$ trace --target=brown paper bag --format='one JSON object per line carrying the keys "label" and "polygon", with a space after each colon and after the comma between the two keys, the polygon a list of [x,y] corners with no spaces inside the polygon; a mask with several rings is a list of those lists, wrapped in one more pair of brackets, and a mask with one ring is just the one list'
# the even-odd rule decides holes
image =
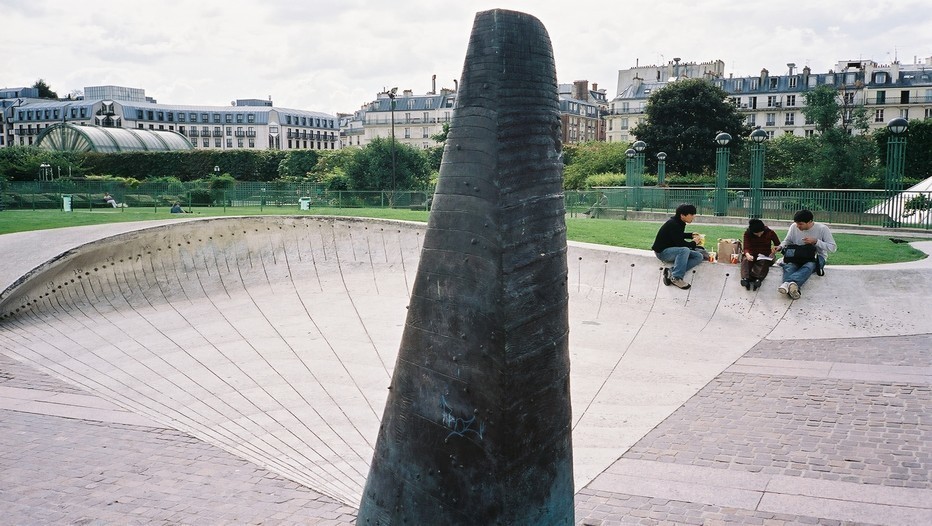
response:
{"label": "brown paper bag", "polygon": [[741,242],[736,239],[719,239],[718,242],[717,258],[719,263],[732,263],[736,264],[740,262],[741,252]]}

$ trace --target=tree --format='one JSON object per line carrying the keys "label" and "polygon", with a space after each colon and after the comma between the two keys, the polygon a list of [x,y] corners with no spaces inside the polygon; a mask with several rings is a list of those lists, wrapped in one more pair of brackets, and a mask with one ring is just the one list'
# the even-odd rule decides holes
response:
{"label": "tree", "polygon": [[394,145],[395,165],[393,181],[392,156],[392,139],[376,138],[364,148],[356,152],[345,168],[351,190],[409,190],[426,188],[429,182],[430,171],[426,156],[423,151],[396,141]]}
{"label": "tree", "polygon": [[40,78],[36,81],[32,87],[38,89],[38,97],[48,99],[58,99],[57,93],[52,90],[44,80]]}
{"label": "tree", "polygon": [[626,162],[625,151],[628,146],[622,143],[589,142],[584,144],[574,145],[565,145],[564,150],[564,161],[566,165],[564,169],[564,188],[575,190],[587,188],[586,179],[602,174],[619,174],[625,171]]}
{"label": "tree", "polygon": [[806,105],[802,110],[808,121],[812,121],[815,126],[815,131],[820,134],[835,127],[839,120],[840,116],[841,108],[837,100],[837,95],[836,91],[833,87],[826,85],[821,85],[813,90],[806,92],[805,97]]}
{"label": "tree", "polygon": [[279,178],[301,179],[306,178],[318,163],[319,155],[316,150],[294,150],[287,153],[279,165],[278,170],[278,174]]}
{"label": "tree", "polygon": [[637,138],[647,143],[646,158],[648,164],[653,167],[656,163],[655,154],[661,151],[668,153],[666,164],[668,172],[697,173],[713,169],[715,161],[715,136],[720,132],[729,133],[733,139],[729,147],[738,148],[750,131],[742,116],[734,105],[727,102],[727,92],[702,79],[687,79],[670,83],[653,93],[648,99],[646,110],[646,118],[631,131]]}

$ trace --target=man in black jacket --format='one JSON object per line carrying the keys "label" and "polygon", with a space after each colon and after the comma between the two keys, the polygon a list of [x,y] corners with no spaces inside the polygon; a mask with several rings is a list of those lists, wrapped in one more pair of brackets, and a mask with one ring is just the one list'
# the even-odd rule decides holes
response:
{"label": "man in black jacket", "polygon": [[697,211],[694,205],[688,204],[681,204],[675,209],[675,214],[662,225],[657,234],[652,248],[658,259],[666,263],[672,264],[672,268],[664,268],[664,282],[667,286],[671,284],[682,289],[689,289],[691,285],[683,280],[686,273],[704,260],[702,253],[697,249],[700,236],[693,232],[685,232],[686,225],[692,222],[695,217]]}

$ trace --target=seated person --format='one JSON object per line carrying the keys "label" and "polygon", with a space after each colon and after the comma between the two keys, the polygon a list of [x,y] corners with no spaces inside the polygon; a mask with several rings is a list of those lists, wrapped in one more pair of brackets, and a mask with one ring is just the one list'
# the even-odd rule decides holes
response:
{"label": "seated person", "polygon": [[169,212],[173,214],[178,213],[187,213],[181,206],[178,202],[175,202],[172,206]]}
{"label": "seated person", "polygon": [[696,207],[690,204],[681,204],[675,209],[675,214],[662,225],[657,234],[652,248],[657,258],[666,263],[672,263],[672,269],[664,268],[664,282],[667,286],[671,284],[681,289],[688,289],[691,285],[683,280],[686,273],[705,259],[702,252],[703,248],[696,243],[700,237],[699,233],[685,232],[685,226],[693,221],[697,212]]}
{"label": "seated person", "polygon": [[109,193],[105,193],[103,198],[106,204],[108,204],[115,208],[119,206],[118,205],[114,198]]}
{"label": "seated person", "polygon": [[779,236],[759,219],[751,219],[748,224],[748,228],[745,232],[743,238],[743,256],[740,269],[741,285],[748,289],[756,290],[769,273],[770,267],[775,263],[774,256],[780,243]]}
{"label": "seated person", "polygon": [[788,245],[814,245],[816,249],[816,260],[803,263],[791,262],[787,261],[785,256],[783,263],[783,282],[778,289],[779,294],[789,295],[793,300],[801,297],[801,287],[809,278],[814,271],[820,273],[825,264],[828,252],[836,252],[837,247],[829,227],[821,223],[815,223],[813,213],[808,210],[800,210],[794,216],[793,221],[782,244],[777,247],[783,252]]}
{"label": "seated person", "polygon": [[607,207],[608,203],[608,199],[607,195],[603,192],[597,202],[592,205],[584,214],[593,218],[597,218],[601,216],[601,212]]}

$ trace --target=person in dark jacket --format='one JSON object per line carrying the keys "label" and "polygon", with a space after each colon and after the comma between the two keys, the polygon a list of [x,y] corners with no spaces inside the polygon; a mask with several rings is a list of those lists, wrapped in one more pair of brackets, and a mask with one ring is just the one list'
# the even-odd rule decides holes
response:
{"label": "person in dark jacket", "polygon": [[664,223],[657,233],[652,249],[660,260],[666,263],[672,264],[672,268],[664,268],[663,284],[672,285],[682,289],[688,289],[691,285],[683,280],[686,273],[705,259],[700,251],[701,247],[698,242],[700,235],[693,232],[685,232],[686,225],[693,221],[697,212],[696,207],[690,204],[681,204],[675,209],[675,214]]}
{"label": "person in dark jacket", "polygon": [[750,219],[743,237],[743,255],[740,270],[741,279],[740,284],[749,290],[757,290],[768,274],[771,266],[775,263],[774,257],[780,242],[779,236],[759,219]]}

